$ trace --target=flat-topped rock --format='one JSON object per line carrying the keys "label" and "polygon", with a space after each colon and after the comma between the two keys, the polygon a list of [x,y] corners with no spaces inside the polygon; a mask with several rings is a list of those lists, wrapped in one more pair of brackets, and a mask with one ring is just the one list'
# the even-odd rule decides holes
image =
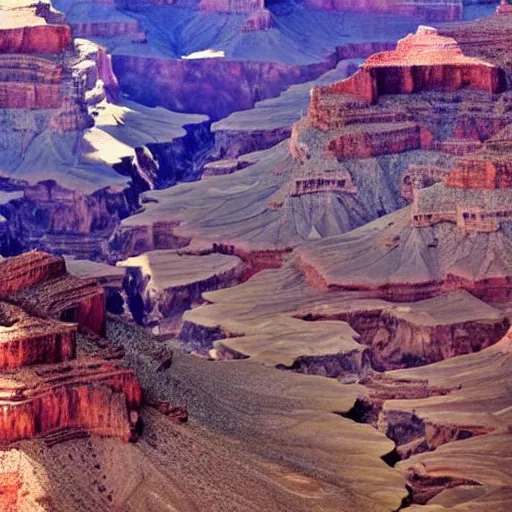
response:
{"label": "flat-topped rock", "polygon": [[0,370],[11,369],[29,365],[44,363],[54,363],[74,359],[76,355],[76,344],[75,335],[77,328],[76,324],[66,323],[47,318],[31,316],[21,308],[6,302],[0,302]]}
{"label": "flat-topped rock", "polygon": [[71,48],[72,40],[70,27],[62,23],[56,24],[47,22],[44,15],[50,11],[45,11],[29,0],[4,0],[0,6],[0,53],[25,53],[56,54]]}
{"label": "flat-topped rock", "polygon": [[238,282],[242,279],[245,269],[240,259],[235,256],[220,254],[208,254],[201,256],[179,254],[174,251],[161,250],[148,252],[143,255],[131,258],[117,263],[118,266],[126,267],[127,271],[125,286],[131,311],[135,319],[140,323],[154,327],[164,318],[170,321],[176,316],[180,317],[184,310],[203,302],[202,297],[203,292],[229,286]]}
{"label": "flat-topped rock", "polygon": [[508,320],[503,312],[462,291],[454,292],[417,302],[392,303],[378,298],[378,294],[369,291],[319,290],[309,285],[305,276],[291,260],[280,269],[261,272],[245,283],[226,290],[208,292],[204,294],[207,304],[186,313],[179,337],[199,351],[214,348],[211,354],[220,359],[250,358],[276,367],[340,378],[362,379],[374,371],[419,366],[477,351],[497,343],[505,334],[509,326]]}
{"label": "flat-topped rock", "polygon": [[[415,34],[410,34],[398,42],[396,50],[376,54],[367,59],[355,75],[342,82],[314,90],[312,101],[322,101],[322,96],[350,94],[369,102],[375,102],[379,96],[387,94],[411,94],[423,91],[439,89],[452,91],[470,87],[491,93],[502,92],[506,89],[505,75],[502,70],[490,63],[478,58],[465,56],[458,45],[455,39],[439,35],[436,29],[428,27],[420,27]],[[319,96],[319,100],[315,100],[315,95]]]}
{"label": "flat-topped rock", "polygon": [[57,435],[64,430],[75,429],[107,436],[119,437],[126,441],[133,437],[142,398],[141,390],[134,373],[118,364],[92,359],[77,359],[77,329],[102,335],[105,325],[104,291],[94,281],[73,277],[67,274],[64,259],[37,252],[31,252],[20,256],[1,260],[2,292],[0,303],[0,402],[3,412],[0,422],[0,445],[48,434]]}

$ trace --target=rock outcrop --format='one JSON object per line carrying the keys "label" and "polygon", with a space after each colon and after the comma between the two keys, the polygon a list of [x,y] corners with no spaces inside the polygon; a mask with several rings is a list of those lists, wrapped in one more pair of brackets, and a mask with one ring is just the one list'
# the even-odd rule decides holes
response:
{"label": "rock outcrop", "polygon": [[138,416],[137,411],[141,403],[141,390],[134,373],[118,364],[97,359],[76,359],[77,347],[76,333],[78,328],[102,335],[105,327],[104,291],[94,281],[76,278],[67,274],[64,259],[32,251],[21,256],[0,261],[1,288],[0,305],[0,392],[2,400],[2,413],[0,421],[0,443],[4,445],[19,440],[48,435],[56,436],[59,432],[73,430],[118,437],[127,440],[133,437]]}
{"label": "rock outcrop", "polygon": [[71,48],[72,44],[71,29],[63,23],[63,17],[56,15],[48,2],[35,3],[29,0],[22,0],[18,1],[6,0],[0,7],[2,14],[0,22],[0,53],[31,54],[57,54]]}
{"label": "rock outcrop", "polygon": [[[464,56],[454,39],[438,35],[437,30],[429,27],[419,27],[416,34],[411,34],[398,42],[396,51],[378,53],[367,59],[358,72],[347,80],[328,86],[313,89],[308,113],[313,126],[326,130],[343,127],[350,124],[350,117],[344,113],[358,100],[369,104],[376,102],[380,96],[394,94],[413,94],[433,90],[440,90],[451,92],[467,88],[484,91],[490,94],[502,92],[506,89],[505,72],[498,67],[479,59]],[[400,112],[393,116],[390,112],[387,117],[391,122],[400,120]],[[366,122],[371,122],[371,109],[366,117]],[[376,115],[374,122],[379,122]],[[348,103],[344,110],[344,102]]]}
{"label": "rock outcrop", "polygon": [[254,31],[267,30],[271,28],[273,24],[272,16],[271,12],[267,9],[258,9],[251,14],[245,21],[241,28],[241,32],[249,32]]}
{"label": "rock outcrop", "polygon": [[229,13],[251,13],[251,12],[264,9],[264,0],[201,0],[198,7],[202,10]]}
{"label": "rock outcrop", "polygon": [[[137,209],[139,190],[183,178],[181,169],[185,166],[197,174],[201,161],[188,166],[188,140],[195,141],[194,129],[184,130],[183,125],[205,122],[205,118],[176,114],[160,109],[147,109],[134,104],[115,105],[120,99],[120,90],[105,48],[87,41],[70,39],[69,45],[60,47],[52,54],[52,48],[40,47],[24,53],[13,53],[5,46],[0,47],[0,115],[3,127],[0,131],[0,155],[4,163],[1,189],[15,193],[2,195],[2,255],[12,255],[35,247],[57,253],[72,253],[81,257],[98,258],[102,256],[105,242],[119,221]],[[33,26],[56,26],[70,29],[48,4],[38,4],[37,8],[8,3],[2,6],[2,23],[7,28],[21,26],[30,31]],[[129,168],[136,167],[133,182],[118,173],[124,161]],[[137,176],[151,175],[149,185]],[[155,161],[160,175],[151,176]],[[186,161],[177,163],[177,154]],[[151,145],[153,153],[145,146]]]}
{"label": "rock outcrop", "polygon": [[163,334],[178,329],[183,312],[202,303],[202,296],[204,292],[237,284],[242,280],[245,270],[240,259],[234,256],[218,254],[196,256],[177,253],[173,251],[151,251],[139,257],[134,257],[118,263],[119,266],[126,267],[127,271],[124,286],[133,317],[138,323],[152,327],[155,333]]}
{"label": "rock outcrop", "polygon": [[404,16],[409,16],[427,21],[452,21],[461,20],[463,13],[463,0],[443,0],[439,1],[425,0],[412,2],[405,0],[359,0],[355,2],[348,0],[304,0],[304,4],[311,9],[315,9],[331,11],[352,11],[372,13],[379,12],[391,13]]}

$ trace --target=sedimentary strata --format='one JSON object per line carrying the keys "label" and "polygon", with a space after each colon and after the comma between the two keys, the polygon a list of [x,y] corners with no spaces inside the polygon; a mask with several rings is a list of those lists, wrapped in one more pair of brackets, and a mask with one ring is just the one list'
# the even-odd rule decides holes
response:
{"label": "sedimentary strata", "polygon": [[463,0],[451,0],[433,1],[425,0],[414,2],[410,2],[402,0],[386,0],[382,1],[370,0],[362,0],[355,2],[351,2],[347,0],[305,0],[305,5],[313,9],[318,9],[332,11],[356,11],[372,13],[379,12],[393,13],[394,14],[414,17],[420,19],[431,21],[453,21],[461,19],[463,14],[464,4]]}
{"label": "sedimentary strata", "polygon": [[118,437],[127,440],[133,437],[141,401],[141,390],[134,373],[118,364],[95,359],[77,359],[77,328],[101,334],[105,331],[104,290],[94,282],[72,277],[67,274],[64,259],[32,251],[21,256],[0,261],[1,288],[0,311],[0,389],[2,413],[0,421],[0,443],[4,445],[19,440],[51,435],[55,441],[68,439],[85,432]]}

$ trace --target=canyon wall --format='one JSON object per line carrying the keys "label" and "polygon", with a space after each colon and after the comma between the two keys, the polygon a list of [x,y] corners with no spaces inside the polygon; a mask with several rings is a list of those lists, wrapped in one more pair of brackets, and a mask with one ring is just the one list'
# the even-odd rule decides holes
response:
{"label": "canyon wall", "polygon": [[[69,276],[63,259],[38,252],[31,252],[21,256],[0,260],[1,289],[0,314],[0,371],[10,370],[0,378],[0,398],[2,402],[0,418],[0,446],[19,440],[51,435],[54,443],[84,433],[118,437],[126,441],[136,436],[139,409],[142,399],[142,392],[134,373],[118,364],[91,357],[77,359],[77,329],[90,333],[96,339],[104,333],[105,325],[104,291],[94,281]],[[104,349],[106,341],[99,343]]]}
{"label": "canyon wall", "polygon": [[304,5],[309,8],[318,10],[337,11],[351,11],[371,13],[378,12],[392,13],[401,16],[409,16],[426,21],[454,21],[462,19],[463,11],[463,4],[462,0],[445,0],[437,1],[421,0],[417,1],[397,0],[359,0],[355,1],[345,0],[303,0]]}
{"label": "canyon wall", "polygon": [[216,58],[191,60],[187,59],[174,60],[115,54],[112,60],[114,71],[123,90],[136,100],[149,105],[160,105],[175,111],[208,114],[213,120],[224,117],[234,111],[250,108],[259,100],[276,96],[292,84],[306,82],[315,78],[333,67],[335,63],[335,56],[316,64],[295,66],[276,63],[241,61],[236,61]]}
{"label": "canyon wall", "polygon": [[0,53],[42,54],[56,54],[71,49],[72,45],[71,27],[64,25],[46,25],[5,28],[0,24]]}
{"label": "canyon wall", "polygon": [[66,384],[58,384],[58,371],[46,380],[42,379],[37,387],[18,390],[0,386],[0,392],[3,402],[3,413],[0,417],[0,442],[8,443],[23,439],[27,439],[65,429],[84,429],[93,434],[118,437],[125,441],[130,439],[129,411],[137,408],[141,401],[140,388],[133,372],[116,370],[108,367],[93,371],[89,377],[87,369],[81,369],[76,372],[63,370],[61,377],[66,379]]}

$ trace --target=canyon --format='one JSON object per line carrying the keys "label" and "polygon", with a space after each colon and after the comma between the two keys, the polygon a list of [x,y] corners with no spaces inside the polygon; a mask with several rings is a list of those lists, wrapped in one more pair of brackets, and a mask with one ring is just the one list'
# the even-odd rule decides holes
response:
{"label": "canyon", "polygon": [[508,4],[451,1],[273,2],[234,0],[38,0],[4,0],[0,5],[0,296],[0,510],[39,512],[135,510],[288,511],[508,511],[510,500],[510,372],[512,268],[510,259],[512,160],[511,23]]}

